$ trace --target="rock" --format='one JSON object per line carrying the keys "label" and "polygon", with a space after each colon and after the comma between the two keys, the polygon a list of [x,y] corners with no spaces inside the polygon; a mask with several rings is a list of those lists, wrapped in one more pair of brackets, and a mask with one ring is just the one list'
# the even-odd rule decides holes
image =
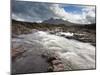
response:
{"label": "rock", "polygon": [[64,71],[64,65],[61,60],[57,55],[57,54],[53,52],[49,52],[47,53],[43,53],[42,56],[43,57],[47,58],[47,62],[50,64],[48,68],[49,73],[50,72],[57,71]]}
{"label": "rock", "polygon": [[41,56],[45,58],[46,57],[48,57],[47,53],[43,53]]}
{"label": "rock", "polygon": [[53,67],[51,66],[49,66],[48,69],[49,72],[52,72],[53,71]]}
{"label": "rock", "polygon": [[62,63],[61,60],[54,60],[50,62],[54,65],[61,64]]}
{"label": "rock", "polygon": [[12,60],[13,60],[17,57],[21,55],[21,54],[25,52],[24,48],[22,47],[24,46],[19,45],[21,46],[15,47],[17,48],[12,48]]}
{"label": "rock", "polygon": [[63,64],[59,64],[57,65],[53,65],[54,68],[53,71],[64,71],[64,65]]}
{"label": "rock", "polygon": [[64,68],[64,64],[58,64],[57,67],[65,69]]}
{"label": "rock", "polygon": [[56,58],[54,57],[49,57],[47,61],[50,62],[54,60],[56,60]]}

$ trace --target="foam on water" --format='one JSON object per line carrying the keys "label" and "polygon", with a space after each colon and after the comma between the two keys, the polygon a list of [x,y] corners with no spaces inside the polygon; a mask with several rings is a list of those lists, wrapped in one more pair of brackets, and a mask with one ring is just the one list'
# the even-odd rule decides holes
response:
{"label": "foam on water", "polygon": [[30,43],[34,42],[34,41],[39,43],[43,45],[44,49],[54,52],[60,57],[58,58],[61,58],[64,63],[66,66],[65,65],[66,70],[70,70],[83,69],[94,69],[95,67],[95,47],[89,44],[90,43],[85,43],[74,40],[69,39],[62,37],[50,34],[46,32],[40,31],[37,32],[32,34],[24,35],[19,36],[19,37],[23,37],[25,39],[23,40],[31,41]]}
{"label": "foam on water", "polygon": [[74,35],[74,33],[66,32],[68,33],[62,32],[60,32],[55,35],[62,35],[69,36],[70,37]]}

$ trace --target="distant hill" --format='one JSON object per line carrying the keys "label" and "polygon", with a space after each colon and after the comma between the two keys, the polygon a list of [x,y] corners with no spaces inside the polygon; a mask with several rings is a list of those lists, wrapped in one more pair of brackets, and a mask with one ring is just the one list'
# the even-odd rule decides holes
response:
{"label": "distant hill", "polygon": [[70,26],[74,26],[87,28],[92,29],[96,29],[96,23],[92,24],[80,24],[74,23],[60,19],[57,19],[51,18],[42,22],[43,23],[48,24],[61,25],[62,24],[63,25]]}
{"label": "distant hill", "polygon": [[[47,30],[47,29],[51,29],[52,30],[53,28],[59,28],[59,27],[65,30],[67,30],[71,28],[71,29],[74,28],[75,29],[78,28],[79,30],[80,28],[85,28],[85,29],[92,29],[92,30],[96,30],[96,24],[74,24],[75,23],[65,22],[68,23],[66,25],[65,24],[50,24],[53,23],[52,21],[51,23],[45,23],[45,22],[42,22],[42,23],[36,23],[35,21],[34,23],[30,23],[30,22],[21,22],[21,21],[12,20],[12,25],[14,28],[13,29],[15,30],[16,27],[17,27],[19,28],[22,29],[24,27],[24,29],[30,30],[29,29],[39,29],[39,30]],[[55,21],[59,21],[57,18]],[[61,20],[60,21],[64,22],[64,21]],[[22,28],[20,28],[21,26]],[[69,27],[71,27],[69,28]],[[28,29],[28,28],[30,28]],[[52,20],[53,21],[53,20]],[[68,24],[68,25],[67,25]],[[17,26],[16,26],[17,25]]]}
{"label": "distant hill", "polygon": [[71,22],[60,19],[57,19],[51,18],[47,20],[45,20],[41,23],[53,24],[60,25],[58,24],[63,24],[68,26],[73,25],[75,24],[73,23],[71,23]]}

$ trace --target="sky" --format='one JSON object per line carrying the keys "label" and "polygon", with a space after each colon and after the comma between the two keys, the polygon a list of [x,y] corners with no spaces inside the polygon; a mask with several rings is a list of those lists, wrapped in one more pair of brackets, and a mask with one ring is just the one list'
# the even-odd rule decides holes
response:
{"label": "sky", "polygon": [[13,0],[12,1],[12,19],[14,19],[20,21],[35,22],[41,22],[45,20],[47,20],[51,18],[58,19],[66,20],[72,22],[72,23],[87,24],[95,23],[95,16],[96,18],[95,11],[95,6],[78,5],[66,4],[61,4],[61,3],[59,4],[53,3],[37,2],[20,1]]}

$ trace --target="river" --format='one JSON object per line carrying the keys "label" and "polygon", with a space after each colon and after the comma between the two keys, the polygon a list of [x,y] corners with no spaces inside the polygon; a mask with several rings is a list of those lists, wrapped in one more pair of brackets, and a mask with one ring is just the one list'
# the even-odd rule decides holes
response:
{"label": "river", "polygon": [[23,45],[26,50],[26,51],[21,57],[15,58],[17,59],[13,62],[12,63],[12,72],[15,73],[30,73],[43,72],[47,72],[48,64],[45,59],[41,57],[41,54],[48,52],[53,52],[57,54],[60,59],[62,59],[62,63],[63,62],[65,66],[65,70],[74,70],[91,69],[95,69],[95,46],[92,46],[91,44],[78,41],[73,39],[69,39],[59,36],[53,34],[49,34],[48,32],[41,31],[37,31],[30,34],[27,34],[19,35],[18,38],[13,38],[12,41],[17,43],[16,44],[15,46],[22,45]]}

